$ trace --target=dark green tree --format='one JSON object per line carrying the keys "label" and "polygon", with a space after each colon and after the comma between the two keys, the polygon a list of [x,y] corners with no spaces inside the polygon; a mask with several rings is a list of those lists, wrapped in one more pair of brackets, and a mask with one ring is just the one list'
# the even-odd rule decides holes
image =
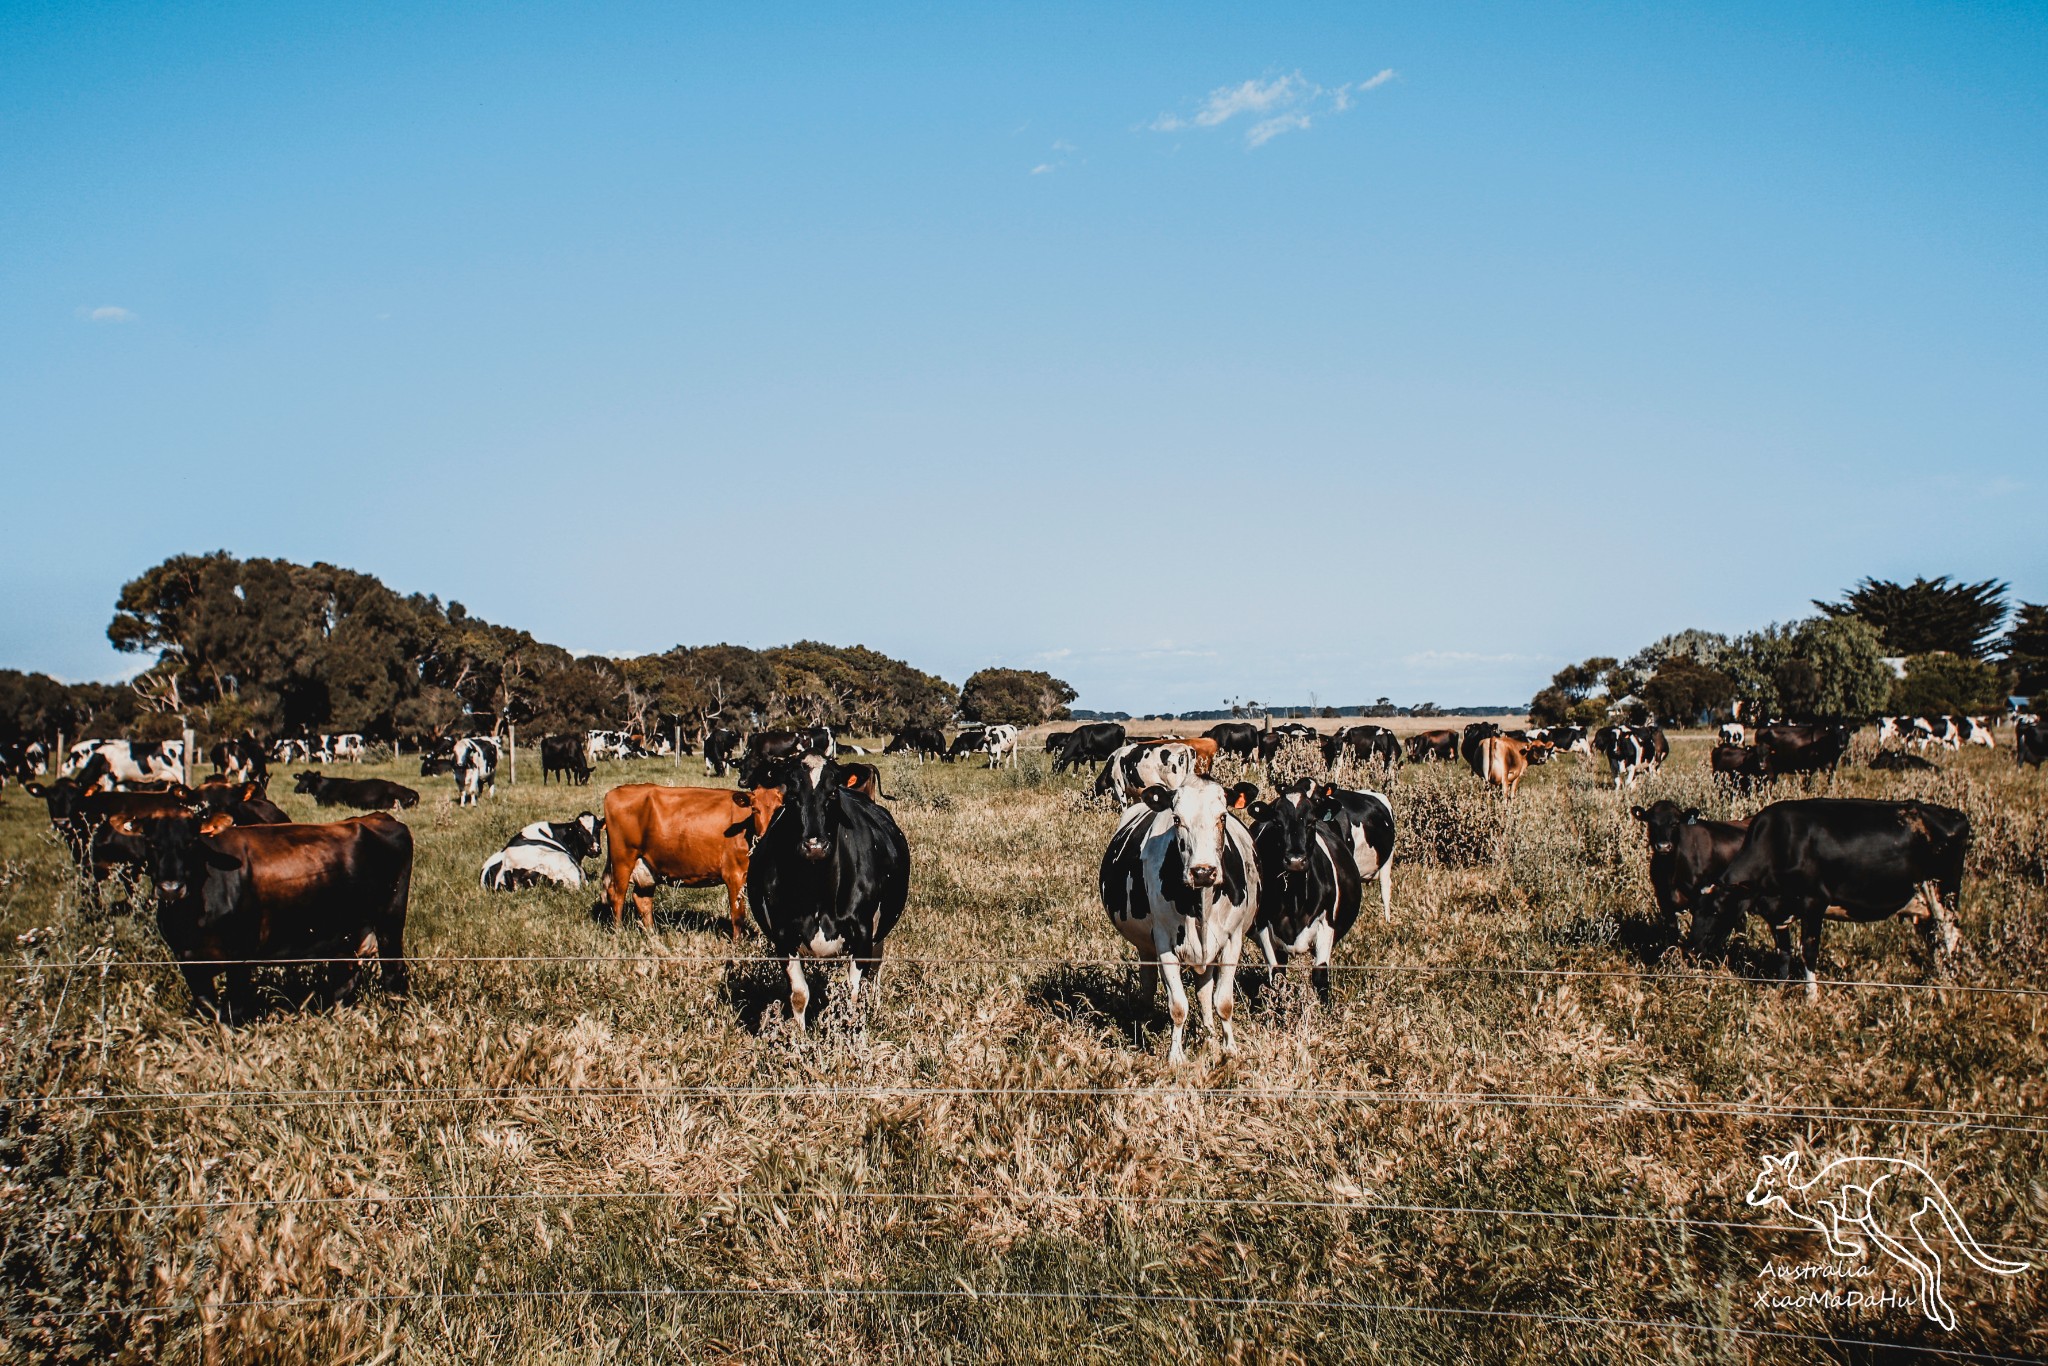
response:
{"label": "dark green tree", "polygon": [[1530,704],[1531,722],[1539,726],[1566,724],[1596,724],[1606,718],[1607,700],[1594,696],[1618,661],[1611,657],[1595,657],[1555,672],[1550,687],[1539,692]]}
{"label": "dark green tree", "polygon": [[1068,704],[1078,696],[1069,684],[1042,671],[986,667],[972,675],[960,691],[960,710],[968,720],[985,724],[1003,723],[1025,726],[1069,718]]}
{"label": "dark green tree", "polygon": [[2032,698],[2048,690],[2048,605],[2021,603],[2016,610],[2011,627],[2001,643],[2005,662],[2013,675],[2011,682],[2018,695]]}
{"label": "dark green tree", "polygon": [[1718,669],[1706,666],[1683,654],[1665,656],[1654,673],[1639,689],[1640,698],[1655,717],[1687,725],[1701,715],[1725,706],[1735,698],[1735,680]]}
{"label": "dark green tree", "polygon": [[1907,656],[1943,652],[1975,659],[1984,658],[1995,643],[1996,631],[2008,612],[2005,597],[2009,584],[1989,579],[1975,584],[1954,582],[1944,575],[1931,580],[1917,577],[1908,585],[1866,578],[1849,591],[1841,603],[1814,602],[1829,617],[1857,617],[1874,628],[1886,655]]}
{"label": "dark green tree", "polygon": [[1894,681],[1890,699],[1890,710],[1903,715],[1957,715],[1985,713],[2002,707],[2001,675],[1997,667],[1987,662],[1945,653],[1911,656],[1906,663],[1906,675]]}

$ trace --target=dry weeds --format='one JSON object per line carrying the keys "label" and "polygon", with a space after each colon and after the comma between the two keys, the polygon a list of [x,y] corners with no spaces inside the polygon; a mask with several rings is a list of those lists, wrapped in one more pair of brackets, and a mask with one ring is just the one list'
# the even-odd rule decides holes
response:
{"label": "dry weeds", "polygon": [[[1941,1174],[1984,1243],[2048,1245],[2041,997],[1829,987],[1817,1003],[1735,977],[1766,966],[1767,937],[1747,929],[1723,965],[1685,965],[1654,924],[1632,804],[1666,796],[1723,816],[1763,804],[1713,787],[1699,739],[1686,739],[1663,773],[1618,801],[1592,769],[1565,758],[1535,772],[1511,805],[1456,767],[1406,767],[1389,784],[1402,823],[1391,925],[1369,910],[1341,949],[1333,1006],[1253,980],[1236,1060],[1198,1044],[1178,1075],[1163,1064],[1163,1010],[1134,1002],[1135,972],[1094,897],[1095,864],[1116,818],[1031,752],[1011,771],[884,761],[916,862],[911,902],[865,1014],[799,1037],[783,1027],[779,976],[751,941],[730,958],[717,893],[663,891],[659,932],[608,934],[589,918],[593,892],[482,893],[476,867],[520,823],[598,808],[601,791],[519,786],[474,811],[450,807],[444,778],[412,819],[420,850],[410,934],[416,995],[226,1030],[195,1017],[146,916],[85,917],[37,805],[0,803],[0,924],[16,947],[4,1003],[14,1045],[0,1121],[0,1250],[6,1351],[20,1361],[935,1360],[1834,1360],[1857,1351],[1811,1340],[1641,1326],[1662,1321],[2041,1354],[2048,1269],[2002,1279],[1963,1270],[1951,1290],[1963,1323],[1950,1335],[1908,1312],[1757,1311],[1763,1267],[1820,1254],[1812,1238],[1762,1229],[1741,1201],[1763,1154],[1792,1148],[1910,1156]],[[2041,778],[1973,753],[1928,776],[1844,773],[1834,791],[1919,793],[1966,807],[1979,827],[1955,983],[2044,988]],[[1907,929],[1830,927],[1825,978],[1928,982]],[[604,768],[604,780],[704,778],[651,763]],[[500,955],[594,957],[593,962],[456,962]]]}

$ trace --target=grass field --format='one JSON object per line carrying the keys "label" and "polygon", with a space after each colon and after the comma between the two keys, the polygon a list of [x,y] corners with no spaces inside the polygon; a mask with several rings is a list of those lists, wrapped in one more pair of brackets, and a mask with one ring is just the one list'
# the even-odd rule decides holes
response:
{"label": "grass field", "polygon": [[[0,804],[0,924],[14,962],[4,994],[12,1056],[0,1122],[0,1239],[11,1359],[180,1362],[1373,1360],[1884,1360],[1847,1340],[2048,1354],[2048,1251],[2002,1253],[2037,1265],[2016,1277],[1952,1269],[1953,1333],[1904,1308],[1757,1308],[1769,1267],[1822,1259],[1825,1246],[1743,1205],[1763,1155],[1788,1151],[1909,1157],[1938,1175],[1982,1244],[2048,1249],[2048,997],[1954,987],[2048,988],[2048,834],[2041,775],[2014,772],[2009,752],[1961,754],[1931,776],[1845,771],[1815,791],[1924,796],[1967,808],[1976,824],[1959,954],[1936,978],[1905,925],[1830,926],[1819,1002],[1738,976],[1768,969],[1768,935],[1752,923],[1720,964],[1687,964],[1654,927],[1640,829],[1593,768],[1570,758],[1537,770],[1511,806],[1456,769],[1408,767],[1387,786],[1400,822],[1391,922],[1372,903],[1344,944],[1328,1009],[1292,982],[1252,992],[1232,1060],[1195,1037],[1187,1067],[1166,1066],[1164,1004],[1133,1001],[1136,971],[1095,898],[1095,868],[1117,816],[1085,799],[1088,776],[1054,776],[1030,736],[1014,769],[882,761],[915,860],[911,899],[861,1021],[836,1007],[803,1039],[782,1022],[780,970],[725,936],[721,891],[663,890],[655,935],[593,923],[594,890],[483,894],[477,867],[521,823],[599,809],[604,787],[626,780],[709,783],[696,759],[604,765],[589,788],[542,787],[528,750],[520,784],[469,810],[411,766],[361,768],[423,787],[408,948],[414,994],[226,1029],[197,1017],[147,914],[88,917],[40,807],[12,790]],[[1763,804],[1716,793],[1693,735],[1631,800],[1669,796],[1717,815]],[[1833,1288],[1913,1290],[1905,1273],[1879,1257],[1871,1276]]]}

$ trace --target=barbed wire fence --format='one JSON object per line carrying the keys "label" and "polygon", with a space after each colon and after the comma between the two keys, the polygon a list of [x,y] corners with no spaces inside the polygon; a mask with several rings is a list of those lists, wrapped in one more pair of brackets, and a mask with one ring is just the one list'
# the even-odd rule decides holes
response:
{"label": "barbed wire fence", "polygon": [[[1383,1087],[1192,1086],[1165,1078],[1148,1087],[852,1083],[539,1086],[234,1087],[205,1090],[65,1089],[69,1058],[59,1063],[46,1090],[6,1098],[48,1109],[80,1106],[96,1119],[192,1110],[477,1106],[496,1103],[633,1104],[672,1101],[840,1106],[878,1100],[961,1099],[1003,1104],[1115,1100],[1155,1094],[1250,1106],[1311,1104],[1573,1112],[1593,1119],[1655,1116],[1874,1126],[1948,1133],[2048,1138],[2048,1114],[2009,1110],[1828,1104]],[[635,1303],[651,1315],[653,1305],[732,1300],[999,1304],[1009,1302],[1406,1317],[1448,1323],[1518,1322],[1718,1340],[1797,1343],[1995,1362],[2021,1362],[2038,1358],[1763,1326],[1387,1300],[1204,1295],[1133,1290],[845,1285],[818,1279],[785,1285],[660,1285],[385,1292],[226,1298],[224,1270],[195,1263],[195,1273],[214,1271],[214,1288],[171,1303],[77,1310],[78,1317],[192,1314],[205,1334],[218,1334],[226,1313],[439,1303]],[[685,1206],[723,1203],[773,1208],[786,1203],[877,1207],[1008,1206],[1026,1209],[1090,1206],[1128,1210],[1252,1210],[1353,1217],[1406,1216],[1760,1234],[1810,1234],[1804,1225],[1629,1210],[1531,1208],[1347,1198],[1003,1188],[953,1192],[700,1186],[663,1189],[371,1191],[340,1195],[104,1202],[73,1212],[161,1221],[183,1214],[203,1217],[208,1240],[219,1238],[229,1212],[357,1207],[409,1209],[615,1202]],[[1446,975],[1531,981],[1628,980],[1743,989],[1783,988],[1783,980],[1698,971],[1631,972],[1496,964],[1332,963],[1332,973],[1409,981]],[[108,992],[121,975],[185,967],[173,958],[119,958],[105,947],[61,959],[16,962],[15,970],[54,975],[59,982],[41,1040],[50,1049],[84,973],[99,986],[90,1016],[103,1060],[111,1045]],[[723,954],[437,955],[407,960],[412,971],[528,971],[543,968],[726,968],[766,960]],[[890,965],[953,971],[1133,966],[1132,958],[1001,956],[891,957]],[[1947,993],[1958,999],[2039,999],[2048,990],[2015,986],[1852,980],[1827,985],[1864,992]],[[1982,1242],[1985,1249],[2038,1261],[2048,1259],[2048,1247]],[[332,958],[238,960],[243,966],[331,965]]]}

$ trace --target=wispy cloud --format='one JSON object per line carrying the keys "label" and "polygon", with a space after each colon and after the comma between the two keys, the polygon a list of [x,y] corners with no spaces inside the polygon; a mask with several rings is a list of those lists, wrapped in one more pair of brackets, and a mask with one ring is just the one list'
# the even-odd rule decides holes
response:
{"label": "wispy cloud", "polygon": [[1147,126],[1154,132],[1219,129],[1242,114],[1254,119],[1244,135],[1247,149],[1259,148],[1284,133],[1309,129],[1318,116],[1341,114],[1351,108],[1357,94],[1378,88],[1396,78],[1395,69],[1387,68],[1364,80],[1330,87],[1308,80],[1299,71],[1264,80],[1254,79],[1212,90],[1191,113],[1162,113]]}
{"label": "wispy cloud", "polygon": [[1056,140],[1050,145],[1051,159],[1035,164],[1027,174],[1033,176],[1047,175],[1064,168],[1079,149],[1073,144],[1064,140]]}
{"label": "wispy cloud", "polygon": [[99,323],[124,323],[134,321],[136,316],[131,310],[119,306],[108,305],[81,310],[81,314],[89,321]]}

